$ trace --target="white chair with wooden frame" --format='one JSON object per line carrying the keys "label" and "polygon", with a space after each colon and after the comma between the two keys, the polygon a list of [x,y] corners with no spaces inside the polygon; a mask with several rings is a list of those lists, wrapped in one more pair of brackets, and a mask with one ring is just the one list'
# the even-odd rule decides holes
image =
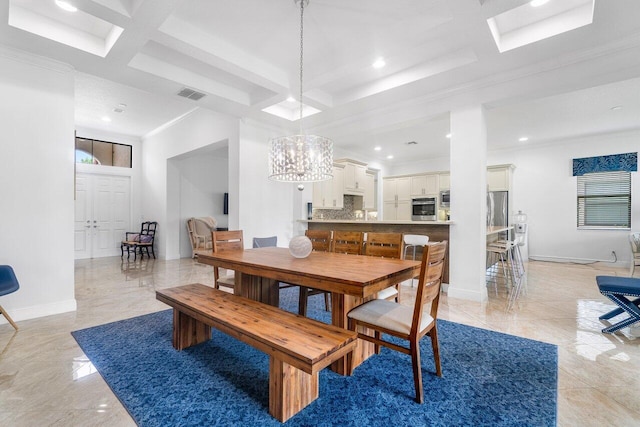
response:
{"label": "white chair with wooden frame", "polygon": [[[218,253],[226,251],[231,251],[244,250],[243,235],[243,230],[234,230],[230,231],[212,231],[212,245],[213,253]],[[226,271],[229,273],[221,278],[219,275],[219,271],[218,267],[214,267],[214,286],[217,290],[221,286],[234,289],[235,285],[235,276],[232,271]]]}
{"label": "white chair with wooden frame", "polygon": [[[442,372],[436,322],[447,241],[430,244],[424,247],[418,286],[414,307],[406,306],[393,301],[374,299],[354,308],[348,314],[348,329],[355,331],[375,331],[373,336],[363,332],[358,332],[358,338],[374,343],[376,352],[379,353],[381,345],[400,352],[411,355],[416,396],[415,400],[419,403],[423,403],[424,399],[419,344],[422,337],[429,335],[431,339],[437,376],[441,378]],[[409,341],[409,346],[405,347],[382,339],[382,334],[387,334]],[[348,375],[353,374],[353,357],[350,353],[347,360]],[[430,304],[430,311],[425,314],[425,308]]]}
{"label": "white chair with wooden frame", "polygon": [[[329,230],[306,230],[305,234],[311,241],[313,251],[330,252],[331,250],[331,242],[332,232]],[[323,294],[325,302],[325,310],[330,311],[330,293],[325,291],[305,287],[301,285],[300,289],[299,310],[299,314],[306,317],[308,297],[319,294]]]}
{"label": "white chair with wooden frame", "polygon": [[640,265],[640,232],[631,232],[629,235],[629,240],[631,248],[631,252],[630,277],[634,277],[635,267]]}
{"label": "white chair with wooden frame", "polygon": [[[365,245],[365,255],[389,258],[402,259],[404,244],[402,233],[380,233],[368,232]],[[395,300],[400,303],[400,285],[396,284],[377,293],[377,299]]]}

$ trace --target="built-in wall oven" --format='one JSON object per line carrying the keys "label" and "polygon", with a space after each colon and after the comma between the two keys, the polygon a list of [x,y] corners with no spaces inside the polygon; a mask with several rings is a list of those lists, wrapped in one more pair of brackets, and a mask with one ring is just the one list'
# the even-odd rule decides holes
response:
{"label": "built-in wall oven", "polygon": [[421,198],[416,198],[412,199],[412,220],[417,221],[435,221],[437,218],[437,197],[423,197]]}

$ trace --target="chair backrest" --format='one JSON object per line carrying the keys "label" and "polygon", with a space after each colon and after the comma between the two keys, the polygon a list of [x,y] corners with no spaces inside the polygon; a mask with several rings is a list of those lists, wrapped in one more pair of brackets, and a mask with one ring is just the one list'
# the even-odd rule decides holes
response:
{"label": "chair backrest", "polygon": [[419,327],[421,323],[425,305],[431,303],[430,315],[435,321],[437,314],[442,276],[443,275],[446,252],[448,242],[446,240],[441,242],[433,243],[424,246],[418,285],[416,295],[412,324],[412,334],[419,332]]}
{"label": "chair backrest", "polygon": [[637,256],[640,252],[640,232],[634,232],[630,233],[629,238],[630,243],[633,254]]}
{"label": "chair backrest", "polygon": [[11,266],[7,265],[0,265],[0,295],[6,295],[16,291],[19,289],[19,283]]}
{"label": "chair backrest", "polygon": [[254,237],[253,240],[253,248],[273,247],[277,246],[277,236],[272,236],[268,237],[264,237],[262,238],[258,237]]}
{"label": "chair backrest", "polygon": [[220,252],[236,250],[244,250],[243,235],[243,230],[234,230],[230,231],[212,231],[213,253]]}
{"label": "chair backrest", "polygon": [[[243,230],[233,230],[231,231],[212,231],[212,253],[218,253],[228,251],[244,250],[243,235]],[[214,283],[217,283],[219,276],[219,268],[214,266]]]}
{"label": "chair backrest", "polygon": [[154,236],[156,232],[158,223],[156,222],[146,221],[148,222],[143,222],[141,226],[141,230],[140,234],[143,235],[149,235]]}
{"label": "chair backrest", "polygon": [[305,235],[310,239],[312,243],[312,247],[313,251],[327,252],[331,251],[331,238],[332,234],[330,230],[306,230]]}
{"label": "chair backrest", "polygon": [[213,226],[207,219],[212,217],[206,218],[193,218],[194,226],[194,230],[195,234],[203,238],[211,236],[211,231],[215,230],[216,224],[214,219]]}
{"label": "chair backrest", "polygon": [[367,232],[367,239],[365,245],[365,255],[389,258],[394,258],[398,259],[402,258],[403,248],[403,237],[402,233],[383,233]]}
{"label": "chair backrest", "polygon": [[363,237],[363,232],[341,231],[333,231],[333,252],[359,255],[362,253]]}

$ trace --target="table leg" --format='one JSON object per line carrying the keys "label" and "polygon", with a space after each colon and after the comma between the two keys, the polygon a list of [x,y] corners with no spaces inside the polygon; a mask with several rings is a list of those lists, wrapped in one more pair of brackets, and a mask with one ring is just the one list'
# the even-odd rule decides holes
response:
{"label": "table leg", "polygon": [[[332,305],[332,324],[347,330],[348,326],[347,313],[353,308],[361,304],[365,301],[361,298],[349,295],[332,293],[331,297]],[[358,366],[368,358],[375,353],[375,347],[373,343],[359,339],[353,352],[353,360],[354,368]],[[331,370],[342,375],[347,375],[347,357],[346,356],[331,364]],[[360,332],[366,331],[365,329],[361,329]]]}
{"label": "table leg", "polygon": [[279,282],[273,279],[243,273],[236,271],[235,274],[235,279],[234,294],[242,296],[253,300],[258,301],[277,307],[279,306]]}

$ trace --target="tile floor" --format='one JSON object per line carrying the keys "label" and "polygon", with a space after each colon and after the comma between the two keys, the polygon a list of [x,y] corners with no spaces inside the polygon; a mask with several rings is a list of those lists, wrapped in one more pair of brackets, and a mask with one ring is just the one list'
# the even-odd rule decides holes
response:
{"label": "tile floor", "polygon": [[[195,282],[212,283],[212,269],[187,259],[169,261],[149,260],[126,263],[116,257],[76,262],[76,296],[78,307],[76,312],[19,322],[20,331],[16,334],[8,323],[0,325],[0,426],[129,426],[135,424],[100,376],[93,369],[71,335],[71,331],[160,310],[167,307],[155,300],[154,289]],[[561,264],[545,262],[529,262],[526,273],[527,291],[510,312],[505,312],[506,300],[505,292],[489,287],[490,300],[483,304],[443,297],[440,309],[440,318],[556,344],[559,348],[559,377],[558,422],[559,426],[639,426],[640,419],[640,342],[627,331],[603,336],[598,316],[612,308],[612,304],[597,292],[595,276],[599,274],[627,276],[629,270],[590,265]],[[413,287],[403,286],[404,301],[410,303]]]}

